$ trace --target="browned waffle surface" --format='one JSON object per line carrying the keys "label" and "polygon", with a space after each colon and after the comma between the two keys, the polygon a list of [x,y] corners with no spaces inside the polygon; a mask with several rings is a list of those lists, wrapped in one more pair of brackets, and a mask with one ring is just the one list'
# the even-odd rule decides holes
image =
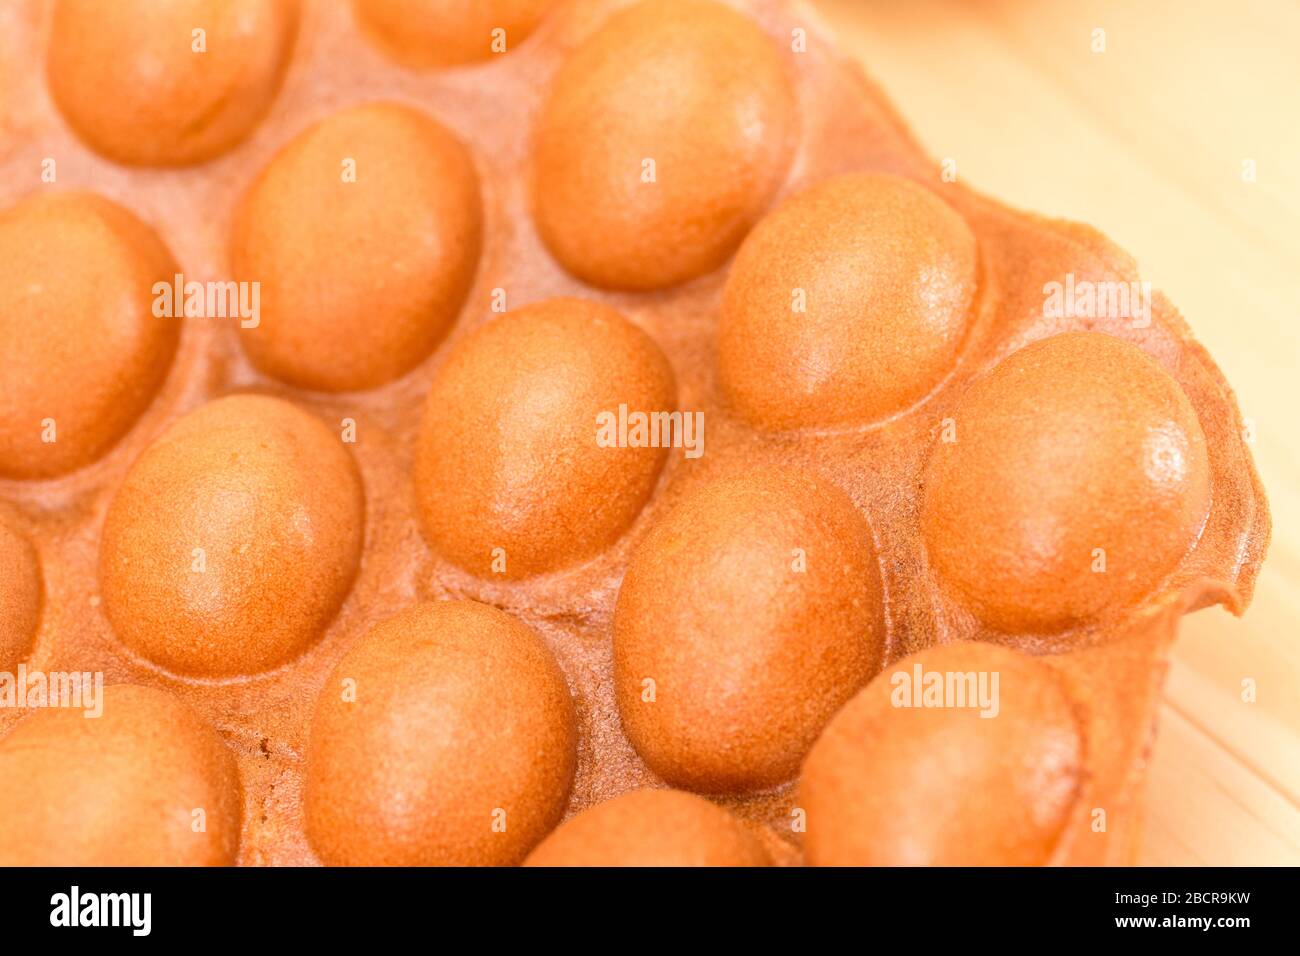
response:
{"label": "browned waffle surface", "polygon": [[[1270,520],[1231,390],[1174,308],[1156,293],[1145,316],[1047,305],[1052,289],[1142,289],[1134,262],[1093,229],[1013,211],[969,190],[921,152],[884,98],[801,7],[782,2],[555,4],[527,39],[484,57],[447,39],[445,63],[420,63],[382,39],[385,3],[366,29],[346,3],[244,4],[257,49],[225,66],[228,89],[184,126],[171,117],[212,91],[180,86],[135,128],[140,104],[89,95],[68,73],[94,73],[91,43],[58,50],[55,4],[18,0],[0,9],[0,669],[89,672],[170,692],[215,729],[235,757],[243,803],[236,860],[247,865],[335,862],[516,862],[559,821],[633,789],[670,785],[706,794],[745,820],[777,863],[802,862],[805,829],[843,827],[883,855],[812,862],[969,862],[944,848],[984,848],[988,862],[1129,862],[1140,827],[1141,785],[1165,661],[1181,613],[1213,602],[1244,610],[1267,543]],[[942,760],[979,738],[977,720],[911,727],[848,700],[887,664],[960,640],[1015,653],[1001,761]],[[502,644],[495,681],[413,636],[442,626],[419,618],[389,647],[366,634],[419,602],[476,600],[510,616],[446,626],[483,629],[476,654]],[[193,282],[260,281],[262,319],[150,316],[151,282],[176,272]],[[703,450],[598,447],[594,410],[701,413]],[[392,681],[362,727],[320,709],[352,669]],[[753,847],[690,804],[647,811],[700,828],[716,862],[743,862]],[[163,791],[204,801],[221,769],[198,730],[185,727],[178,773],[203,785]],[[460,821],[464,806],[495,808],[494,785],[550,795],[494,831],[491,813]],[[24,807],[24,791],[0,739],[0,808]],[[308,751],[316,748],[313,784],[358,807],[348,823],[327,798],[303,796]],[[110,760],[91,802],[113,787],[151,787]],[[1039,828],[1009,840],[996,827],[1023,804]],[[132,67],[191,55],[126,48]],[[834,716],[847,751],[813,743]],[[570,713],[548,674],[552,655],[573,698]],[[216,860],[228,817],[207,808]],[[422,703],[445,692],[459,711],[429,715]],[[319,835],[309,843],[303,805],[322,807]],[[148,715],[120,721],[134,747]],[[384,794],[430,813],[386,812]],[[810,748],[822,773],[795,780]],[[361,206],[331,191],[363,186]],[[0,733],[25,716],[1,708]]]}

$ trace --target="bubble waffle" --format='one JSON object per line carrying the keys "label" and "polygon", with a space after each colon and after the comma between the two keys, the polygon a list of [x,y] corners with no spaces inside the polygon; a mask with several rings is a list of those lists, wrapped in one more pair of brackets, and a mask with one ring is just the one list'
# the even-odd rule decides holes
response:
{"label": "bubble waffle", "polygon": [[[800,7],[779,0],[651,2],[497,3],[501,35],[436,0],[367,4],[187,0],[176,24],[149,3],[104,29],[102,5],[18,0],[0,11],[0,670],[103,672],[108,683],[104,723],[0,707],[0,797],[0,863],[43,861],[32,837],[77,814],[58,849],[80,862],[518,862],[566,815],[532,862],[582,860],[595,840],[635,858],[666,819],[697,830],[704,862],[755,859],[735,820],[774,863],[1129,862],[1140,829],[1142,782],[1167,649],[1181,613],[1216,602],[1243,611],[1268,540],[1269,519],[1230,388],[1163,296],[1135,319],[1045,307],[1050,284],[1132,289],[1135,264],[1095,230],[1009,210],[942,176],[882,97]],[[881,706],[893,674],[916,667],[1002,674],[1001,717]],[[704,454],[643,446],[626,412],[702,413]],[[60,788],[67,740],[108,737],[76,766],[79,808],[24,797]],[[260,314],[204,308],[226,282],[260,283]],[[686,798],[619,795],[666,785],[711,793],[721,818]],[[201,290],[158,316],[152,281]],[[620,415],[615,448],[597,441],[600,413]],[[238,769],[230,774],[205,728],[215,728]],[[117,846],[95,825],[126,814]],[[108,69],[98,30],[119,37]],[[154,821],[142,807],[184,809]]]}

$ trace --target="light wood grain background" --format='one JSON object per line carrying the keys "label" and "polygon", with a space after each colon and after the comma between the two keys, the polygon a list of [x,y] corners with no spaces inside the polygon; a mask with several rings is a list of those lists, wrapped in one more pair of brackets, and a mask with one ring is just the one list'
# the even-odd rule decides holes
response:
{"label": "light wood grain background", "polygon": [[[1136,257],[1146,279],[1168,294],[1225,372],[1257,434],[1253,450],[1273,511],[1273,540],[1252,606],[1240,621],[1215,608],[1185,618],[1166,691],[1150,782],[1148,830],[1139,862],[1154,865],[1300,864],[1300,430],[1300,3],[1137,0],[992,0],[897,2],[886,0],[814,0],[824,21],[885,89],[933,157],[955,159],[963,181],[1013,206],[1088,222],[1100,228]],[[1242,701],[1242,680],[1256,681],[1257,702]],[[1105,30],[1105,53],[1092,52],[1094,29]],[[1245,160],[1254,160],[1257,182],[1242,181]]]}

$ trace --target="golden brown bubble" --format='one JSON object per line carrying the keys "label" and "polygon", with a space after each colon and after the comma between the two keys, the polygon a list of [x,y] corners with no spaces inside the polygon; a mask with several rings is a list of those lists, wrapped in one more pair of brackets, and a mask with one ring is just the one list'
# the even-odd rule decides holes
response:
{"label": "golden brown bubble", "polygon": [[976,284],[976,239],[963,219],[932,192],[902,177],[856,173],[824,182],[789,200],[761,222],[745,241],[729,273],[718,330],[718,381],[730,405],[759,428],[775,430],[872,422],[903,410],[935,388],[953,366],[964,335]]}
{"label": "golden brown bubble", "polygon": [[610,307],[576,299],[555,299],[518,309],[481,327],[456,345],[430,388],[416,453],[415,485],[426,535],[438,553],[480,576],[520,577],[563,568],[595,555],[615,541],[633,521],[652,492],[668,448],[603,442],[598,416],[618,416],[620,405],[639,413],[671,412],[676,404],[673,372],[654,340]]}
{"label": "golden brown bubble", "polygon": [[[960,643],[930,648],[885,669],[834,718],[810,752],[801,774],[799,801],[806,814],[805,852],[808,863],[819,866],[962,865],[1039,865],[1047,863],[1063,831],[1083,779],[1084,746],[1076,717],[1062,683],[1048,667],[1024,654],[993,645]],[[965,697],[934,690],[933,680],[964,688]]]}
{"label": "golden brown bubble", "polygon": [[556,0],[354,0],[354,9],[358,20],[394,59],[416,68],[447,67],[483,61],[516,49],[535,29]]}
{"label": "golden brown bubble", "polygon": [[555,80],[535,130],[533,180],[536,224],[551,252],[571,272],[594,285],[630,289],[655,289],[688,280],[721,266],[760,215],[785,177],[792,150],[796,123],[794,95],[777,47],[747,16],[713,0],[656,0],[637,4],[614,15],[570,56]]}
{"label": "golden brown bubble", "polygon": [[332,865],[509,865],[518,863],[562,817],[575,773],[577,736],[573,703],[564,677],[544,641],[518,620],[490,606],[466,600],[417,605],[375,627],[343,658],[323,687],[312,724],[306,778],[305,809],[308,837],[321,860]]}
{"label": "golden brown bubble", "polygon": [[344,600],[357,570],[363,540],[364,500],[356,465],[341,440],[318,419],[283,400],[257,395],[235,395],[213,401],[179,420],[143,453],[129,471],[107,511],[100,556],[100,579],[105,609],[119,638],[130,650],[171,671],[201,677],[221,677],[260,672],[288,662],[314,643]]}
{"label": "golden brown bubble", "polygon": [[671,784],[704,793],[763,789],[791,779],[811,744],[835,711],[869,680],[879,666],[884,633],[880,585],[869,528],[845,493],[817,478],[794,469],[763,469],[712,482],[685,497],[647,533],[626,569],[615,610],[614,681],[623,730],[650,767]]}
{"label": "golden brown bubble", "polygon": [[1041,340],[1014,353],[968,390],[954,414],[956,441],[935,444],[924,475],[924,537],[929,558],[941,581],[987,625],[1006,632],[1049,632],[1089,622],[1108,609],[1125,609],[1153,590],[1194,544],[1210,505],[1210,474],[1205,440],[1191,404],[1175,380],[1137,347],[1102,333],[1067,333]]}
{"label": "golden brown bubble", "polygon": [[525,860],[526,867],[608,867],[767,866],[771,861],[758,839],[729,813],[700,797],[674,790],[636,790],[598,804],[566,822],[542,842]]}
{"label": "golden brown bubble", "polygon": [[47,79],[51,93],[65,119],[92,148],[117,162],[150,166],[188,165],[217,157],[246,139],[271,106],[288,62],[297,29],[297,0],[63,0],[56,0],[47,56]]}
{"label": "golden brown bubble", "polygon": [[168,692],[129,684],[102,688],[102,714],[64,707],[35,710],[0,741],[0,866],[232,866],[239,846],[242,805],[241,788],[234,758],[211,725]]}
{"label": "golden brown bubble", "polygon": [[241,324],[241,341],[251,360],[265,372],[299,387],[328,391],[369,389],[404,374],[424,359],[453,324],[472,284],[481,245],[482,217],[477,176],[467,151],[451,133],[425,114],[397,103],[376,103],[344,110],[306,130],[274,157],[250,188],[236,214],[232,237],[232,265],[239,280],[260,283],[260,322],[255,326]]}
{"label": "golden brown bubble", "polygon": [[42,579],[38,555],[30,540],[11,526],[0,511],[0,671],[11,671],[30,650],[40,617],[42,602]]}
{"label": "golden brown bubble", "polygon": [[58,476],[90,463],[104,454],[128,431],[149,404],[166,376],[178,343],[181,318],[154,315],[154,283],[172,281],[178,267],[154,230],[117,204],[90,193],[72,192],[30,197],[0,213],[0,364],[5,379],[0,387],[0,476],[32,479]]}

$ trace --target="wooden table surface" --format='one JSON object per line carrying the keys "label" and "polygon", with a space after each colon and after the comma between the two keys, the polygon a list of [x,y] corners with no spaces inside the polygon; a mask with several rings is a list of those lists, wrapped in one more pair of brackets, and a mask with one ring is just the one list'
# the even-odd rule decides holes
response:
{"label": "wooden table surface", "polygon": [[[885,89],[933,157],[956,159],[962,180],[1010,205],[1094,224],[1136,257],[1146,279],[1168,294],[1223,369],[1257,435],[1252,450],[1272,505],[1273,539],[1253,603],[1242,620],[1214,608],[1185,618],[1167,686],[1150,780],[1148,829],[1139,862],[1154,865],[1300,865],[1300,425],[1300,55],[1300,3],[1139,0],[994,0],[895,2],[888,0],[814,0],[824,21]],[[1256,702],[1241,699],[1245,679],[1256,682]],[[1093,52],[1099,30],[1104,31],[1104,52]],[[1253,161],[1255,181],[1242,176]]]}

